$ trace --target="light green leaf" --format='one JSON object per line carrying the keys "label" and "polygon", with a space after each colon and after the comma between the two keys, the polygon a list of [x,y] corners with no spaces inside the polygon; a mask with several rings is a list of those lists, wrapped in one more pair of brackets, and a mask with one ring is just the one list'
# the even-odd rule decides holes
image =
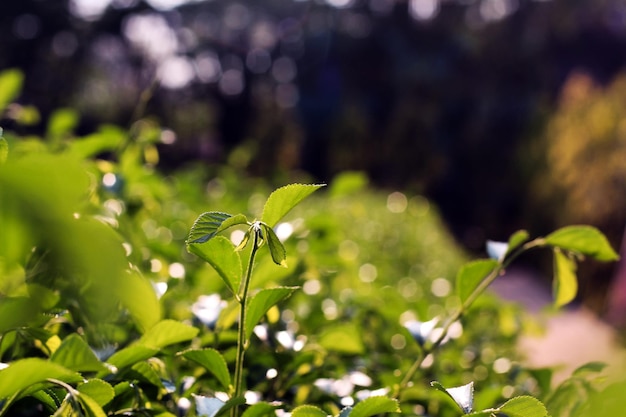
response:
{"label": "light green leaf", "polygon": [[292,410],[291,417],[327,417],[327,413],[321,409],[315,406],[311,405],[301,405]]}
{"label": "light green leaf", "polygon": [[120,285],[115,288],[115,294],[125,307],[137,325],[138,329],[143,332],[152,327],[162,319],[162,308],[156,293],[153,288],[149,280],[136,271],[126,271],[124,278],[123,285]]}
{"label": "light green leaf", "polygon": [[127,135],[126,131],[116,126],[101,126],[97,132],[81,138],[76,139],[68,144],[67,152],[79,158],[89,158],[94,157],[106,151],[113,151],[122,145],[127,139]]}
{"label": "light green leaf", "polygon": [[78,123],[79,119],[77,112],[73,109],[69,108],[61,108],[55,110],[50,116],[47,128],[47,136],[52,139],[71,134]]}
{"label": "light green leaf", "polygon": [[577,368],[572,372],[572,376],[576,376],[580,377],[592,373],[600,373],[609,365],[606,363],[598,361],[593,361],[595,362],[590,362],[583,365]]}
{"label": "light green leaf", "polygon": [[246,340],[250,338],[254,328],[269,309],[280,301],[290,296],[299,287],[276,287],[278,288],[264,289],[257,293],[250,301],[248,307],[248,312],[245,325],[246,336]]}
{"label": "light green leaf", "polygon": [[572,301],[576,296],[578,288],[576,273],[576,262],[557,248],[554,248],[554,271],[555,275],[553,281],[553,288],[554,304],[556,307],[560,307]]}
{"label": "light green leaf", "polygon": [[82,394],[86,394],[92,399],[100,406],[104,406],[112,400],[115,396],[115,392],[112,386],[106,382],[100,379],[93,378],[84,383],[77,386],[77,390]]}
{"label": "light green leaf", "polygon": [[0,113],[3,113],[7,106],[15,100],[21,91],[23,80],[23,76],[22,72],[16,69],[11,69],[0,72]]}
{"label": "light green leaf", "polygon": [[462,266],[457,275],[456,280],[456,290],[461,302],[465,302],[468,298],[478,287],[481,283],[498,265],[498,261],[491,259],[483,259],[470,262]]}
{"label": "light green leaf", "polygon": [[560,229],[552,233],[545,237],[545,241],[548,245],[590,256],[599,261],[614,261],[619,259],[619,257],[603,234],[596,228],[589,226],[569,226]]}
{"label": "light green leaf", "polygon": [[512,234],[509,239],[508,244],[508,249],[507,254],[508,254],[515,250],[529,239],[529,233],[525,230],[519,230]]}
{"label": "light green leaf", "polygon": [[283,245],[272,228],[264,224],[262,224],[271,255],[273,261],[278,265],[287,268],[286,259],[286,251]]}
{"label": "light green leaf", "polygon": [[276,417],[276,406],[273,405],[266,402],[259,402],[252,405],[245,410],[241,417]]}
{"label": "light green leaf", "polygon": [[400,412],[397,400],[381,396],[372,396],[356,404],[353,408],[349,415],[351,417],[368,417],[380,414],[389,413],[395,413]]}
{"label": "light green leaf", "polygon": [[193,224],[187,239],[187,243],[204,243],[211,239],[220,232],[232,226],[240,224],[248,224],[247,218],[242,214],[240,214],[233,216],[227,213],[219,212],[206,212],[200,215]]}
{"label": "light green leaf", "polygon": [[[135,344],[122,349],[114,353],[106,362],[120,370],[133,365],[138,362],[145,360],[157,354],[159,350],[158,348]],[[108,372],[103,373],[99,373],[98,376],[105,376]]]}
{"label": "light green leaf", "polygon": [[330,326],[320,335],[319,344],[328,350],[346,354],[357,355],[363,354],[366,351],[362,341],[362,337],[356,325],[352,323],[343,323],[334,326]]}
{"label": "light green leaf", "polygon": [[139,339],[138,344],[159,349],[168,345],[184,342],[193,338],[198,334],[199,329],[175,320],[167,319],[158,323],[149,330]]}
{"label": "light green leaf", "polygon": [[146,361],[142,362],[138,362],[131,367],[131,371],[124,374],[125,378],[132,379],[145,382],[153,385],[156,387],[161,388],[163,387],[163,383],[159,375],[155,369]]}
{"label": "light green leaf", "polygon": [[24,326],[38,316],[40,306],[33,302],[32,298],[22,297],[10,297],[0,299],[0,334],[3,334],[10,330]]}
{"label": "light green leaf", "polygon": [[188,350],[180,353],[180,355],[201,365],[215,376],[225,389],[229,390],[231,383],[230,374],[225,359],[216,349],[209,348],[198,350]]}
{"label": "light green leaf", "polygon": [[504,413],[509,417],[547,417],[548,413],[546,408],[538,399],[528,396],[519,396],[511,399],[504,404],[499,408],[500,412]]}
{"label": "light green leaf", "polygon": [[81,393],[78,397],[78,401],[79,401],[85,413],[85,417],[107,417],[106,413],[103,410],[97,401],[96,401],[87,394]]}
{"label": "light green leaf", "polygon": [[305,198],[318,189],[324,186],[323,184],[316,185],[296,184],[291,184],[280,188],[271,193],[265,204],[262,215],[261,220],[269,226],[273,227],[292,209]]}
{"label": "light green leaf", "polygon": [[35,384],[43,382],[50,378],[59,380],[68,383],[73,383],[83,381],[81,375],[62,366],[39,358],[28,358],[13,362],[6,368],[0,371],[0,399],[7,398],[20,392]]}
{"label": "light green leaf", "polygon": [[106,370],[106,367],[103,365],[89,346],[78,334],[74,333],[66,337],[50,358],[51,361],[63,366],[68,369],[81,372],[100,371]]}
{"label": "light green leaf", "polygon": [[193,253],[211,265],[216,271],[230,290],[234,295],[238,294],[239,288],[241,281],[242,269],[241,260],[239,252],[235,250],[234,246],[230,240],[222,236],[218,236],[213,239],[204,243],[189,243],[188,248],[189,252]]}
{"label": "light green leaf", "polygon": [[2,130],[0,127],[0,164],[6,163],[5,162],[8,156],[9,148],[8,143],[4,137],[2,137]]}

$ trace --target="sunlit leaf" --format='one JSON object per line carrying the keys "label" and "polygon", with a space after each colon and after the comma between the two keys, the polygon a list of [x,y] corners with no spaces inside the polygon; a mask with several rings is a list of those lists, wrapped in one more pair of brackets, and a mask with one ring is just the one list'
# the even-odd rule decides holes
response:
{"label": "sunlit leaf", "polygon": [[124,374],[126,378],[139,381],[144,382],[151,384],[156,387],[163,388],[163,383],[159,375],[155,369],[148,362],[144,361],[136,363],[132,366],[130,371],[128,371]]}
{"label": "sunlit leaf", "polygon": [[324,186],[323,184],[318,185],[296,184],[291,184],[280,188],[271,193],[265,204],[261,220],[269,226],[273,227],[292,209],[305,198],[318,189]]}
{"label": "sunlit leaf", "polygon": [[473,381],[465,385],[457,387],[447,388],[443,387],[438,381],[431,382],[431,386],[444,393],[454,401],[460,408],[465,414],[472,412],[473,406]]}
{"label": "sunlit leaf", "polygon": [[225,359],[216,349],[209,348],[198,350],[188,350],[181,353],[182,356],[199,364],[214,375],[222,385],[222,387],[228,390],[231,384],[230,374]]}
{"label": "sunlit leaf", "polygon": [[88,395],[91,398],[98,404],[101,406],[103,406],[110,402],[115,396],[115,392],[112,386],[106,382],[100,379],[92,378],[86,382],[77,386],[77,389],[80,393]]}
{"label": "sunlit leaf", "polygon": [[82,407],[86,417],[107,417],[107,414],[103,410],[98,402],[85,393],[81,393],[78,397],[78,401],[79,401]]}
{"label": "sunlit leaf", "polygon": [[545,406],[538,399],[528,396],[519,396],[511,399],[504,404],[498,409],[509,417],[544,417],[548,416],[548,412]]}
{"label": "sunlit leaf", "polygon": [[462,266],[457,275],[456,282],[456,290],[461,302],[465,302],[469,297],[479,286],[483,281],[498,265],[498,261],[491,259],[484,259],[470,262]]}
{"label": "sunlit leaf", "polygon": [[304,405],[296,407],[292,410],[291,417],[327,417],[327,413],[321,409],[315,406],[311,405]]}
{"label": "sunlit leaf", "polygon": [[204,243],[211,239],[220,232],[232,226],[240,224],[248,224],[246,217],[242,214],[240,214],[233,216],[227,213],[213,211],[211,212],[206,212],[200,215],[193,224],[187,239],[187,243]]}
{"label": "sunlit leaf", "polygon": [[508,243],[508,249],[507,254],[512,252],[529,239],[529,233],[525,230],[519,230],[514,233],[510,237]]}
{"label": "sunlit leaf", "polygon": [[265,402],[259,402],[252,405],[245,410],[241,417],[276,417],[276,406]]}
{"label": "sunlit leaf", "polygon": [[576,273],[576,262],[557,248],[554,248],[554,269],[555,275],[553,281],[553,288],[554,304],[556,307],[560,307],[572,301],[576,296],[578,288]]}
{"label": "sunlit leaf", "polygon": [[330,326],[325,329],[320,336],[319,344],[328,350],[341,353],[359,355],[365,353],[365,348],[363,344],[362,337],[358,328],[354,323],[344,323],[333,326]]}
{"label": "sunlit leaf", "polygon": [[73,383],[81,381],[83,379],[81,375],[55,363],[38,358],[27,358],[13,362],[6,368],[0,371],[0,399],[9,397],[21,392],[34,384],[46,381],[48,379],[56,379],[68,383]]}
{"label": "sunlit leaf", "polygon": [[[135,344],[122,349],[116,352],[111,357],[110,356],[106,362],[118,369],[122,369],[131,366],[136,363],[147,359],[157,354],[159,350],[158,348]],[[103,372],[98,375],[103,376]]]}
{"label": "sunlit leaf", "polygon": [[286,252],[284,247],[282,243],[279,239],[274,231],[271,227],[265,225],[263,227],[272,259],[276,264],[283,267],[287,267],[286,260]]}
{"label": "sunlit leaf", "polygon": [[597,260],[602,261],[614,261],[620,258],[613,249],[604,235],[596,228],[589,226],[567,226],[556,231],[545,237],[545,241],[548,245],[560,248],[565,250],[577,252],[592,257]]}
{"label": "sunlit leaf", "polygon": [[137,325],[138,329],[143,332],[152,327],[161,320],[162,314],[162,309],[157,295],[150,281],[136,271],[127,271],[124,276],[123,284],[116,287],[115,294],[125,307]]}
{"label": "sunlit leaf", "polygon": [[375,415],[389,413],[395,413],[400,412],[397,400],[382,396],[374,396],[365,399],[355,405],[349,415],[351,417],[369,417]]}
{"label": "sunlit leaf", "polygon": [[158,348],[190,340],[198,334],[199,329],[175,320],[167,319],[158,323],[150,329],[139,339],[138,344],[151,347]]}
{"label": "sunlit leaf", "polygon": [[0,113],[4,112],[7,106],[16,99],[21,90],[23,81],[23,76],[22,72],[16,69],[8,69],[10,70],[5,70],[0,73]]}
{"label": "sunlit leaf", "polygon": [[231,241],[222,236],[218,236],[213,239],[204,243],[190,243],[188,246],[189,251],[198,256],[213,267],[233,294],[238,293],[241,280],[242,268],[240,254],[234,247]]}
{"label": "sunlit leaf", "polygon": [[57,138],[71,134],[75,128],[79,120],[78,114],[74,109],[68,108],[60,108],[53,111],[49,118],[46,135],[50,138]]}
{"label": "sunlit leaf", "polygon": [[66,337],[61,344],[55,351],[50,358],[51,361],[63,366],[68,369],[76,371],[101,371],[107,369],[100,361],[82,337],[75,333]]}
{"label": "sunlit leaf", "polygon": [[278,288],[264,289],[257,293],[250,301],[248,307],[248,312],[245,325],[246,339],[249,339],[252,334],[254,328],[269,309],[280,301],[290,296],[299,287],[276,287]]}

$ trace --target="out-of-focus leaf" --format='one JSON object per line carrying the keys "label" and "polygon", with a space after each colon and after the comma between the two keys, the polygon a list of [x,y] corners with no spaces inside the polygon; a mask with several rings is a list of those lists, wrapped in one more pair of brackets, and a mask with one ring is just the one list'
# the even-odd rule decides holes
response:
{"label": "out-of-focus leaf", "polygon": [[572,301],[576,297],[578,286],[576,274],[576,262],[557,248],[554,248],[554,271],[555,275],[553,281],[553,288],[554,304],[556,307],[560,307]]}
{"label": "out-of-focus leaf", "polygon": [[508,244],[508,249],[507,254],[512,252],[524,243],[529,240],[529,233],[525,230],[519,230],[512,234],[509,239]]}
{"label": "out-of-focus leaf", "polygon": [[188,250],[210,264],[216,271],[233,294],[238,294],[239,288],[241,281],[242,269],[240,253],[236,251],[232,242],[223,236],[219,236],[203,243],[192,243],[188,244]]}
{"label": "out-of-focus leaf", "polygon": [[199,329],[178,321],[167,319],[158,323],[150,329],[139,339],[138,344],[159,349],[166,346],[190,340],[198,334]]}
{"label": "out-of-focus leaf", "polygon": [[50,116],[47,128],[47,134],[48,138],[55,139],[64,136],[70,135],[78,124],[79,118],[76,110],[69,108],[61,108],[55,110]]}
{"label": "out-of-focus leaf", "polygon": [[23,80],[23,76],[22,72],[16,69],[9,69],[1,72],[0,75],[0,113],[4,112],[7,106],[16,99],[22,88]]}
{"label": "out-of-focus leaf", "polygon": [[346,171],[337,175],[332,181],[330,185],[329,192],[330,196],[334,198],[350,195],[362,190],[367,186],[368,182],[367,176],[364,172],[354,171]]}
{"label": "out-of-focus leaf", "polygon": [[246,409],[242,415],[242,417],[276,417],[276,406],[265,402],[259,402],[252,405]]}
{"label": "out-of-focus leaf", "polygon": [[321,346],[328,350],[348,354],[359,355],[365,353],[365,348],[363,344],[362,337],[356,325],[352,323],[347,323],[327,327],[320,337],[319,342]]}
{"label": "out-of-focus leaf", "polygon": [[252,334],[254,328],[259,322],[263,316],[269,309],[280,301],[290,296],[299,287],[279,287],[275,288],[262,290],[251,299],[248,306],[248,311],[245,325],[246,339],[249,339]]}
{"label": "out-of-focus leaf", "polygon": [[291,417],[327,417],[327,413],[321,409],[315,406],[311,405],[303,405],[295,408],[292,412]]}
{"label": "out-of-focus leaf", "polygon": [[565,250],[577,252],[594,258],[599,261],[614,261],[620,258],[613,249],[604,235],[596,228],[589,226],[567,226],[556,231],[545,237],[545,242],[549,245]]}
{"label": "out-of-focus leaf", "polygon": [[56,379],[68,383],[73,383],[81,381],[83,379],[81,375],[62,366],[39,358],[27,358],[13,362],[6,368],[0,371],[0,398],[7,398],[21,392],[33,385],[51,379]]}
{"label": "out-of-focus leaf", "polygon": [[124,273],[123,285],[118,285],[114,294],[122,302],[137,325],[138,329],[143,332],[155,325],[161,320],[162,314],[161,305],[150,281],[141,275],[136,271],[128,271]]}
{"label": "out-of-focus leaf", "polygon": [[472,293],[477,289],[480,284],[498,265],[498,261],[491,259],[483,259],[470,262],[462,266],[457,275],[456,280],[456,290],[461,302],[465,302]]}
{"label": "out-of-focus leaf", "polygon": [[182,356],[199,364],[214,375],[226,390],[228,390],[231,384],[230,374],[225,360],[221,354],[217,350],[209,348],[198,350],[188,350],[181,353]]}
{"label": "out-of-focus leaf", "polygon": [[271,193],[265,204],[262,215],[261,220],[269,226],[274,227],[278,222],[282,218],[300,202],[305,198],[318,189],[324,186],[323,184],[316,185],[298,184],[291,184],[280,188]]}
{"label": "out-of-focus leaf", "polygon": [[[136,363],[147,359],[155,355],[159,350],[158,348],[139,345],[135,344],[122,349],[112,355],[106,362],[119,369],[122,369],[130,366]],[[101,372],[99,375],[104,376]]]}
{"label": "out-of-focus leaf", "polygon": [[374,396],[365,399],[355,405],[349,415],[351,417],[368,417],[380,414],[391,413],[396,413],[400,411],[397,400],[382,396]]}
{"label": "out-of-focus leaf", "polygon": [[8,144],[6,140],[2,135],[2,130],[0,127],[0,164],[4,164],[8,156],[9,148]]}

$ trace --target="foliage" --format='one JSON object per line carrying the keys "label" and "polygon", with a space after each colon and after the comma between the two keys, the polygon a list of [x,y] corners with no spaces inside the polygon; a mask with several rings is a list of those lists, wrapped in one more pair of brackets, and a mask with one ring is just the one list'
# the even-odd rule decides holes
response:
{"label": "foliage", "polygon": [[537,372],[521,368],[514,350],[515,336],[525,323],[521,311],[484,292],[518,256],[534,248],[545,248],[555,253],[555,304],[566,304],[576,292],[575,265],[582,256],[610,262],[618,257],[598,230],[587,226],[571,226],[534,240],[522,230],[505,242],[487,242],[488,259],[467,261],[441,226],[435,209],[423,196],[368,191],[364,175],[346,173],[318,192],[321,186],[297,183],[277,188],[228,168],[191,167],[164,176],[156,170],[161,129],[151,119],[140,119],[128,130],[106,125],[86,137],[76,137],[71,129],[77,116],[64,109],[50,128],[47,139],[4,133],[0,171],[0,415],[25,416],[41,413],[58,416],[148,415],[153,416],[231,416],[256,417],[272,415],[363,417],[392,413],[446,417],[458,415],[573,416],[605,403],[611,411],[618,406],[611,395],[624,385],[620,380],[604,386],[588,381],[602,366],[590,364],[553,392],[541,382]]}

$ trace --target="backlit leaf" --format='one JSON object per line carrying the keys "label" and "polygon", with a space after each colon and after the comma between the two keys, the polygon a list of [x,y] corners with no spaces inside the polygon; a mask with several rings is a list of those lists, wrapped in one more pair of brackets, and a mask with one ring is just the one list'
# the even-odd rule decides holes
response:
{"label": "backlit leaf", "polygon": [[63,366],[68,369],[76,371],[101,371],[106,369],[86,342],[78,334],[74,333],[66,337],[50,358],[51,361]]}
{"label": "backlit leaf", "polygon": [[240,214],[233,216],[227,213],[213,211],[201,214],[194,223],[187,239],[187,243],[201,243],[206,242],[211,239],[220,232],[232,226],[240,224],[247,224],[247,218],[242,214]]}
{"label": "backlit leaf", "polygon": [[291,184],[280,188],[271,193],[265,204],[262,215],[261,220],[269,226],[274,227],[278,222],[282,218],[302,200],[318,189],[324,186],[323,184],[318,185],[296,184]]}
{"label": "backlit leaf", "polygon": [[213,239],[204,243],[191,243],[187,246],[190,252],[198,256],[213,267],[233,294],[238,293],[241,280],[242,270],[240,254],[234,247],[230,240],[222,236],[218,236]]}
{"label": "backlit leaf", "polygon": [[175,320],[167,319],[158,323],[150,329],[139,339],[138,344],[151,347],[158,348],[190,340],[197,335],[199,329]]}
{"label": "backlit leaf", "polygon": [[614,261],[620,258],[613,249],[604,235],[596,228],[589,226],[569,226],[560,229],[552,233],[545,237],[545,241],[548,245],[590,256],[599,261]]}
{"label": "backlit leaf", "polygon": [[22,72],[16,69],[11,69],[0,72],[0,112],[1,114],[11,102],[16,99],[22,87],[23,79],[24,78]]}
{"label": "backlit leaf", "polygon": [[484,259],[470,262],[462,266],[457,275],[456,282],[456,290],[461,302],[465,302],[468,298],[478,287],[481,283],[498,265],[498,261],[491,259]]}
{"label": "backlit leaf", "polygon": [[374,396],[365,399],[355,405],[349,415],[351,417],[368,417],[380,414],[400,412],[397,400],[382,396]]}
{"label": "backlit leaf", "polygon": [[365,353],[365,348],[363,344],[362,337],[359,330],[354,323],[346,323],[329,327],[320,335],[319,344],[328,350],[341,353],[359,355]]}
{"label": "backlit leaf", "polygon": [[56,379],[68,383],[73,383],[83,381],[81,375],[66,368],[58,364],[38,358],[28,358],[13,362],[6,368],[0,371],[0,399],[7,398],[26,389],[35,384],[46,381],[48,379]]}
{"label": "backlit leaf", "polygon": [[241,417],[276,417],[276,406],[265,402],[259,402],[252,405],[245,410]]}
{"label": "backlit leaf", "polygon": [[284,247],[282,243],[279,239],[274,231],[271,227],[265,225],[263,227],[272,259],[276,264],[283,267],[287,267],[286,260],[286,252]]}
{"label": "backlit leaf", "polygon": [[327,417],[327,413],[317,407],[310,405],[303,405],[299,406],[292,410],[291,417]]}
{"label": "backlit leaf", "polygon": [[291,295],[299,287],[276,287],[278,288],[265,289],[256,294],[250,301],[248,307],[248,314],[246,318],[245,328],[246,334],[246,339],[249,339],[252,333],[254,328],[269,309],[280,301]]}
{"label": "backlit leaf", "polygon": [[77,386],[77,389],[80,393],[88,395],[92,399],[101,406],[103,406],[110,402],[115,396],[115,392],[112,386],[106,382],[100,379],[91,378],[86,382]]}
{"label": "backlit leaf", "polygon": [[554,248],[554,271],[555,275],[553,281],[553,288],[554,304],[556,307],[560,307],[572,301],[576,297],[578,286],[576,274],[576,262],[557,248]]}
{"label": "backlit leaf", "polygon": [[530,396],[519,396],[511,399],[504,404],[498,409],[509,417],[546,417],[548,414],[546,407],[537,399]]}
{"label": "backlit leaf", "polygon": [[78,396],[78,400],[82,407],[86,417],[107,417],[107,414],[103,410],[96,400],[92,399],[88,394],[82,393]]}
{"label": "backlit leaf", "polygon": [[512,234],[509,239],[508,244],[508,249],[507,254],[512,252],[529,239],[529,233],[525,230],[519,230]]}
{"label": "backlit leaf", "polygon": [[[159,350],[158,348],[135,344],[122,349],[116,352],[111,357],[110,356],[106,362],[118,369],[122,369],[133,365],[138,362],[145,360],[157,354]],[[99,376],[103,376],[107,373],[100,373]]]}
{"label": "backlit leaf", "polygon": [[231,383],[230,374],[225,359],[216,349],[209,348],[198,350],[188,350],[181,353],[182,356],[197,363],[213,374],[215,376],[225,389],[229,389]]}

